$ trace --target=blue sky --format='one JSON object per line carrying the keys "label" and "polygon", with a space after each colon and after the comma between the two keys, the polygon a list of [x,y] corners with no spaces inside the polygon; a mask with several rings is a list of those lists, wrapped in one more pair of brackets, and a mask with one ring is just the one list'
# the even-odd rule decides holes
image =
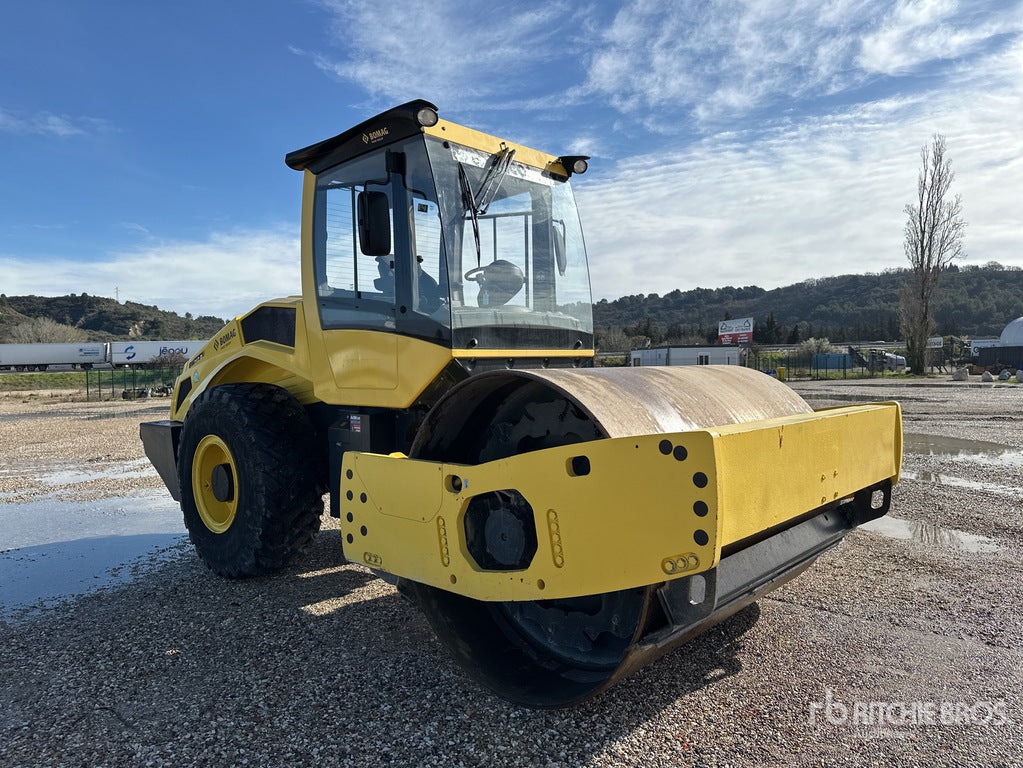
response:
{"label": "blue sky", "polygon": [[439,105],[442,116],[549,152],[592,154],[591,170],[576,183],[596,298],[726,285],[775,287],[830,275],[903,267],[903,207],[914,196],[920,149],[935,132],[945,134],[968,224],[965,264],[1023,264],[1023,2],[821,0],[573,2],[369,2],[365,0],[181,0],[172,4],[130,0],[38,0],[4,5],[0,23],[0,291],[9,295],[87,293],[149,303],[181,313],[235,315],[268,298],[298,292],[300,175],[283,165],[284,153],[330,136],[396,103],[423,97]]}

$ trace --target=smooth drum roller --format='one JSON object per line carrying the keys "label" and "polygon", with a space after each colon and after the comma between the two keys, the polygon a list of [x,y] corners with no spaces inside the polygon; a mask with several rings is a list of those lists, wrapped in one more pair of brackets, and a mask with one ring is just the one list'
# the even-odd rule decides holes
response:
{"label": "smooth drum roller", "polygon": [[[591,369],[593,340],[588,261],[569,178],[586,170],[585,157],[543,153],[440,118],[436,105],[418,100],[399,105],[329,138],[288,154],[286,164],[303,174],[302,295],[269,300],[231,321],[190,359],[175,382],[168,418],[140,424],[146,454],[181,507],[197,552],[214,571],[233,579],[278,571],[310,543],[319,526],[324,490],[339,524],[346,557],[392,577],[419,601],[439,635],[468,673],[507,698],[536,708],[564,706],[587,698],[800,572],[856,526],[886,513],[901,466],[901,414],[895,403],[862,404],[815,413],[787,387],[755,371],[735,367]],[[426,414],[413,440],[408,424]]]}
{"label": "smooth drum roller", "polygon": [[[709,366],[686,368],[593,369],[495,372],[472,377],[450,391],[425,420],[411,449],[411,458],[467,464],[476,464],[547,448],[601,439],[677,432],[812,412],[808,405],[786,386],[758,372],[743,368]],[[656,596],[658,585],[569,599],[516,602],[482,602],[430,586],[406,583],[402,587],[415,594],[436,632],[466,672],[507,699],[535,707],[561,707],[589,697],[696,633],[672,634],[669,643],[647,643],[644,639],[664,633],[668,622]],[[466,512],[466,542],[476,561],[498,569],[513,570],[527,564],[537,545],[530,538],[529,507],[515,491],[491,494]],[[727,612],[713,617],[717,622],[742,606],[734,606]],[[621,515],[628,517],[639,511],[623,507]]]}

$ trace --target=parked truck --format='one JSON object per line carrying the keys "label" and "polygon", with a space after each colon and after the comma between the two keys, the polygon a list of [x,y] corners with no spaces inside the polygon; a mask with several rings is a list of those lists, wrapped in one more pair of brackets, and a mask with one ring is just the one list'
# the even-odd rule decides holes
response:
{"label": "parked truck", "polygon": [[177,340],[173,341],[134,341],[65,343],[0,344],[0,370],[29,371],[45,371],[52,368],[79,368],[85,370],[115,366],[136,366],[141,367],[169,360],[186,360],[194,355],[206,344],[206,340]]}
{"label": "parked truck", "polygon": [[105,344],[101,342],[94,343],[42,343],[20,344],[0,344],[0,370],[31,371],[46,371],[49,367],[63,366],[88,370],[107,361]]}

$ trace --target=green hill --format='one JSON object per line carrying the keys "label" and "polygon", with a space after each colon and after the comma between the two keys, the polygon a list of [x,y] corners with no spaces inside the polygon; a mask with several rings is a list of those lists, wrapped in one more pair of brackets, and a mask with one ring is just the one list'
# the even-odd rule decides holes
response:
{"label": "green hill", "polygon": [[119,302],[113,299],[84,294],[54,297],[0,295],[0,341],[4,340],[9,329],[28,319],[47,318],[61,324],[79,328],[87,334],[89,341],[106,341],[124,339],[158,340],[203,339],[212,337],[225,324],[222,319],[210,316],[193,317],[188,313],[183,317],[173,312],[133,302]]}
{"label": "green hill", "polygon": [[[612,301],[603,300],[594,305],[594,321],[599,337],[621,332],[630,337],[646,336],[655,344],[681,339],[715,340],[719,321],[753,316],[755,323],[755,341],[766,344],[798,341],[812,336],[828,338],[832,341],[899,341],[898,292],[908,277],[908,270],[892,270],[879,274],[853,275],[815,279],[769,291],[755,286],[712,289],[675,290],[661,297],[657,294],[628,296]],[[1023,270],[991,264],[981,267],[953,267],[941,277],[934,314],[937,325],[935,334],[968,337],[998,336],[1009,321],[1023,315]]]}
{"label": "green hill", "polygon": [[[611,337],[647,337],[655,344],[683,340],[715,341],[718,323],[725,319],[754,317],[756,342],[765,344],[794,342],[814,336],[834,341],[899,341],[898,291],[909,275],[906,270],[893,270],[878,274],[852,275],[814,279],[769,291],[756,286],[674,290],[664,295],[633,295],[594,304],[594,319],[599,341]],[[150,306],[83,294],[55,297],[0,295],[0,341],[4,340],[7,330],[30,318],[45,317],[62,324],[81,328],[93,342],[123,339],[203,339],[212,337],[225,323],[220,317],[183,315]],[[998,336],[1009,321],[1023,315],[1023,270],[992,264],[951,268],[941,278],[935,310],[936,334],[969,337]]]}

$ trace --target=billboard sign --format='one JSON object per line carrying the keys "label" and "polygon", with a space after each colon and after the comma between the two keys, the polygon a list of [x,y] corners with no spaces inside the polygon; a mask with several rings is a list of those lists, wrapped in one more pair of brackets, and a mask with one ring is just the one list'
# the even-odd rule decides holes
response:
{"label": "billboard sign", "polygon": [[752,343],[753,321],[753,317],[721,321],[719,324],[719,329],[718,340],[720,344],[725,345],[745,344]]}

